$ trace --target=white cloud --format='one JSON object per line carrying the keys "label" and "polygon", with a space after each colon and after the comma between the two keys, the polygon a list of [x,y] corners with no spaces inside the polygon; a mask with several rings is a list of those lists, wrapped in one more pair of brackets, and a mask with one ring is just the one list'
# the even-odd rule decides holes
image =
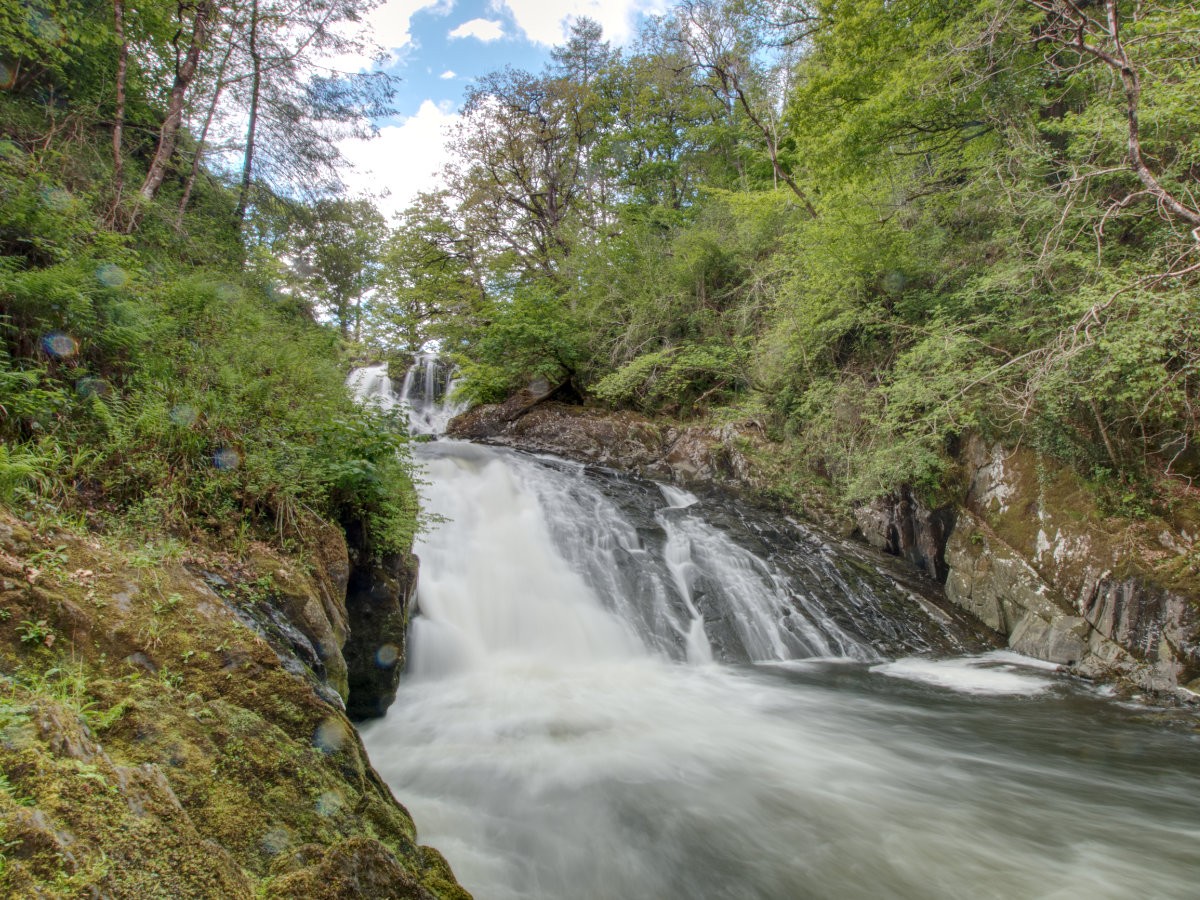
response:
{"label": "white cloud", "polygon": [[355,169],[342,175],[350,192],[379,197],[377,205],[389,217],[405,209],[419,192],[433,190],[441,186],[440,169],[447,157],[447,131],[459,118],[446,103],[441,106],[428,99],[423,101],[418,111],[398,125],[381,128],[379,136],[372,140],[347,140],[340,145],[343,153]]}
{"label": "white cloud", "polygon": [[553,45],[562,42],[568,32],[571,19],[584,16],[594,19],[601,24],[606,39],[618,45],[623,44],[633,36],[635,19],[639,13],[658,14],[665,12],[670,5],[669,0],[491,0],[492,9],[507,10],[528,39],[544,45]]}
{"label": "white cloud", "polygon": [[[382,49],[394,64],[403,55],[397,52],[413,44],[413,39],[410,28],[412,16],[423,11],[438,15],[447,15],[452,11],[455,0],[387,0],[366,14],[359,23],[341,23],[340,29],[348,35],[359,35],[369,44],[373,44]],[[368,53],[342,55],[323,60],[322,64],[339,71],[355,72],[373,67],[374,58]]]}
{"label": "white cloud", "polygon": [[485,43],[496,40],[504,36],[503,28],[499,21],[477,18],[463,23],[449,32],[448,37],[452,39],[459,39],[469,37],[473,37]]}
{"label": "white cloud", "polygon": [[412,37],[410,29],[411,19],[416,13],[425,10],[437,15],[448,15],[454,7],[454,0],[388,0],[367,14],[366,21],[373,30],[375,40],[387,49],[395,49],[411,43]]}
{"label": "white cloud", "polygon": [[445,80],[451,80],[457,78],[457,73],[452,70],[445,70],[439,77],[440,79]]}

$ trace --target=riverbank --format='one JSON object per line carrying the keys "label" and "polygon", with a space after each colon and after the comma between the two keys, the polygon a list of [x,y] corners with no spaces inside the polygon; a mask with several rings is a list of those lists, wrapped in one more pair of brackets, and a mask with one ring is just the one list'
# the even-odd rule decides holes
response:
{"label": "riverbank", "polygon": [[373,639],[370,665],[389,676],[402,662],[404,609],[398,647],[387,630],[370,636],[347,606],[347,584],[371,578],[353,559],[338,529],[313,527],[304,546],[289,553],[255,542],[235,556],[207,542],[132,542],[22,521],[3,511],[0,516],[0,812],[4,845],[0,892],[11,897],[64,897],[96,892],[112,897],[357,898],[468,899],[438,851],[418,845],[414,822],[371,767],[345,706],[364,690],[354,653],[344,647],[348,631],[361,647]]}

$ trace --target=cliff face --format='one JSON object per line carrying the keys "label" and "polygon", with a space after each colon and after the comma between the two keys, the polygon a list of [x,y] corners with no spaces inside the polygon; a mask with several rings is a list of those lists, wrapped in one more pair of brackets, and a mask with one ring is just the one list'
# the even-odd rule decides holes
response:
{"label": "cliff face", "polygon": [[[1070,471],[1023,449],[1012,451],[974,437],[966,442],[960,461],[968,487],[957,501],[932,510],[906,490],[856,509],[851,529],[876,548],[901,557],[944,588],[946,598],[1001,635],[1015,651],[1068,666],[1085,677],[1123,682],[1139,689],[1188,696],[1178,689],[1200,690],[1200,526],[1105,516],[1087,489]],[[771,452],[757,432],[729,428],[681,427],[652,422],[630,413],[612,413],[554,403],[531,404],[519,396],[505,405],[474,409],[452,423],[451,435],[544,452],[686,484],[711,483],[758,491],[772,480],[758,463]],[[808,510],[836,527],[839,522],[817,510]]]}
{"label": "cliff face", "polygon": [[[343,707],[347,691],[354,702],[358,654],[341,648],[363,619],[345,605],[346,589],[359,572],[338,529],[311,524],[303,553],[287,556],[257,545],[234,560],[213,549],[172,544],[150,549],[68,532],[36,531],[0,512],[0,824],[0,894],[13,897],[102,896],[117,898],[176,897],[467,898],[438,853],[417,845],[412,820],[372,769]],[[386,635],[361,636],[360,645],[389,643]]]}
{"label": "cliff face", "polygon": [[[927,571],[940,573],[948,598],[1006,637],[1014,651],[1068,666],[1085,677],[1124,682],[1139,689],[1165,693],[1200,690],[1200,600],[1196,593],[1197,530],[1184,523],[1105,516],[1088,490],[1071,471],[1030,451],[989,444],[976,436],[967,441],[961,459],[968,486],[959,504],[932,512],[902,492],[857,510],[856,518],[863,535],[877,545],[894,544],[896,534],[909,534],[908,544],[928,560]],[[937,523],[952,515],[955,525],[947,531]]]}

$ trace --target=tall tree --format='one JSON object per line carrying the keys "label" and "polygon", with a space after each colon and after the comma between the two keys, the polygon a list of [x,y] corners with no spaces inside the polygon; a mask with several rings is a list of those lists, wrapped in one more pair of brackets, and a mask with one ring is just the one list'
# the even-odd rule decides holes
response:
{"label": "tall tree", "polygon": [[113,159],[113,184],[114,188],[113,213],[114,218],[121,202],[124,183],[124,158],[123,135],[126,113],[126,89],[128,58],[128,42],[125,30],[125,0],[112,0],[115,38],[117,42],[117,56],[115,86],[115,94],[116,102],[112,135]]}
{"label": "tall tree", "polygon": [[367,52],[367,44],[342,26],[355,22],[380,0],[251,0],[236,36],[237,52],[229,85],[244,114],[245,128],[241,143],[235,223],[240,229],[252,202],[253,185],[259,181],[271,190],[311,197],[332,193],[339,185],[336,169],[341,157],[337,144],[346,136],[369,137],[373,132],[372,120],[388,113],[393,90],[392,80],[384,73],[346,73],[330,71],[322,61],[328,57]]}
{"label": "tall tree", "polygon": [[[193,4],[180,3],[178,10],[179,29],[172,41],[175,52],[173,81],[168,94],[163,121],[159,131],[157,146],[138,194],[142,202],[153,201],[165,178],[168,165],[174,153],[183,119],[184,107],[188,92],[198,71],[201,55],[207,45],[218,7],[210,0],[198,0]],[[136,210],[131,219],[131,226],[136,223],[139,214]],[[186,46],[179,44],[186,32]]]}
{"label": "tall tree", "polygon": [[585,192],[586,160],[584,149],[592,131],[592,124],[580,109],[580,96],[565,79],[508,69],[484,76],[468,93],[461,120],[453,136],[454,161],[447,168],[448,179],[470,228],[476,229],[496,257],[510,255],[519,269],[553,276],[559,259],[570,254],[578,238]]}
{"label": "tall tree", "polygon": [[770,161],[774,178],[792,191],[808,213],[815,218],[817,213],[806,189],[802,187],[795,173],[782,157],[781,117],[788,100],[795,47],[791,41],[773,45],[760,29],[746,4],[727,0],[683,0],[677,9],[675,21],[676,39],[687,55],[693,68],[705,76],[702,83],[725,103],[737,107],[760,136]]}
{"label": "tall tree", "polygon": [[363,318],[362,301],[378,279],[380,257],[387,230],[384,217],[368,199],[324,198],[304,209],[301,217],[294,225],[290,248],[303,289],[311,295],[319,311],[336,322],[344,338],[357,340],[361,334]]}

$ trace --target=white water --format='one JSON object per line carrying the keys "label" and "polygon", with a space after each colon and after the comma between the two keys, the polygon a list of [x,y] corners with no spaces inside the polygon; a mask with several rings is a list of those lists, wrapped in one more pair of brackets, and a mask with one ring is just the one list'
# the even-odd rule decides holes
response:
{"label": "white water", "polygon": [[[704,502],[669,493],[655,516],[665,533],[665,566],[649,551],[634,525],[586,472],[466,444],[424,445],[426,508],[448,520],[420,538],[421,576],[410,647],[410,672],[388,717],[362,729],[373,763],[415,816],[422,841],[440,848],[477,900],[656,898],[1069,898],[1194,897],[1200,839],[1200,772],[1196,738],[1143,726],[1053,676],[1004,654],[941,664],[920,660],[865,663],[871,652],[832,623],[817,596],[804,596],[768,563],[736,545],[703,518]],[[697,646],[696,622],[715,629],[720,615],[765,666],[711,665]],[[963,692],[971,678],[990,681],[991,693]]]}
{"label": "white water", "polygon": [[388,410],[397,408],[400,403],[394,392],[388,375],[386,363],[359,368],[352,371],[347,381],[348,386],[353,394],[362,402],[373,404]]}
{"label": "white water", "polygon": [[453,370],[435,354],[424,353],[417,356],[416,361],[406,374],[399,397],[407,409],[411,432],[418,434],[442,434],[450,420],[466,409],[466,404],[454,399],[455,383]]}

